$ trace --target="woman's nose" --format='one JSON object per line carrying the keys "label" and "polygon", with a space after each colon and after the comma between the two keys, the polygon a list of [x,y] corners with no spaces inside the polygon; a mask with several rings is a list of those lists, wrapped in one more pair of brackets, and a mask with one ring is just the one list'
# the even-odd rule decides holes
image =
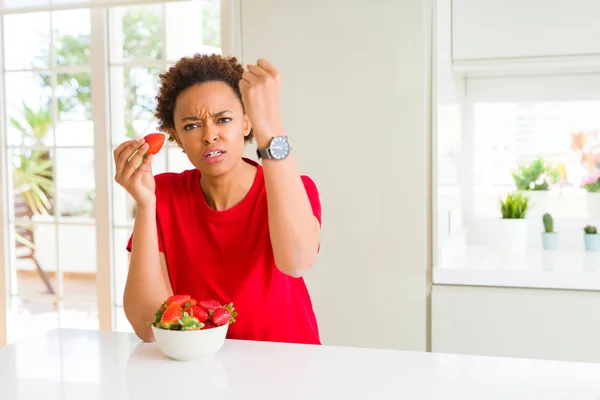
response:
{"label": "woman's nose", "polygon": [[218,135],[216,130],[215,129],[211,127],[207,127],[205,130],[203,137],[203,140],[205,144],[209,144],[217,141],[218,139]]}

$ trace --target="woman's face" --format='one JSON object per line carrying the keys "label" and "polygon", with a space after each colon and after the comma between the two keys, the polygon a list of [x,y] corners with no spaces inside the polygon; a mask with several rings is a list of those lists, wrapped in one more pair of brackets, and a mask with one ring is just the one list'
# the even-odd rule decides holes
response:
{"label": "woman's face", "polygon": [[240,160],[244,151],[244,138],[250,133],[251,125],[243,110],[242,104],[231,87],[223,82],[215,81],[193,86],[181,92],[177,97],[174,112],[175,137],[185,152],[192,164],[204,174],[212,176],[223,175],[232,169]]}

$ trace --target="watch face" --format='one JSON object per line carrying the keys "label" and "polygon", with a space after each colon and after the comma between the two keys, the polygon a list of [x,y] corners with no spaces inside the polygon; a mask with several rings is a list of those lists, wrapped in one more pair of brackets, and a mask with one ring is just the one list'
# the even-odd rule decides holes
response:
{"label": "watch face", "polygon": [[278,136],[273,139],[270,144],[269,149],[271,154],[273,158],[277,159],[281,159],[285,158],[289,154],[290,150],[289,142],[286,137]]}

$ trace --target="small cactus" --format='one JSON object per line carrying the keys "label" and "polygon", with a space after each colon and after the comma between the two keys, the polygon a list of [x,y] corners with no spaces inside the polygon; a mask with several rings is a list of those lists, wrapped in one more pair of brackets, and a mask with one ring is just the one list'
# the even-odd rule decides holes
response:
{"label": "small cactus", "polygon": [[587,234],[597,234],[597,230],[596,226],[588,225],[584,228],[584,232]]}
{"label": "small cactus", "polygon": [[551,233],[554,231],[553,228],[553,218],[550,213],[545,213],[543,216],[543,220],[544,228],[546,233]]}

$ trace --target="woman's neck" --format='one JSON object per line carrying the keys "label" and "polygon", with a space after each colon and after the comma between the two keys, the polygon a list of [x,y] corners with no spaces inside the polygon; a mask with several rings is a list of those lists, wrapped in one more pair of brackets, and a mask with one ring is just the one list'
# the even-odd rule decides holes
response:
{"label": "woman's neck", "polygon": [[207,205],[214,210],[221,211],[231,208],[238,204],[243,200],[250,190],[253,184],[257,170],[255,166],[251,165],[241,159],[240,162],[230,171],[226,174],[218,177],[214,177],[201,175],[200,183]]}

